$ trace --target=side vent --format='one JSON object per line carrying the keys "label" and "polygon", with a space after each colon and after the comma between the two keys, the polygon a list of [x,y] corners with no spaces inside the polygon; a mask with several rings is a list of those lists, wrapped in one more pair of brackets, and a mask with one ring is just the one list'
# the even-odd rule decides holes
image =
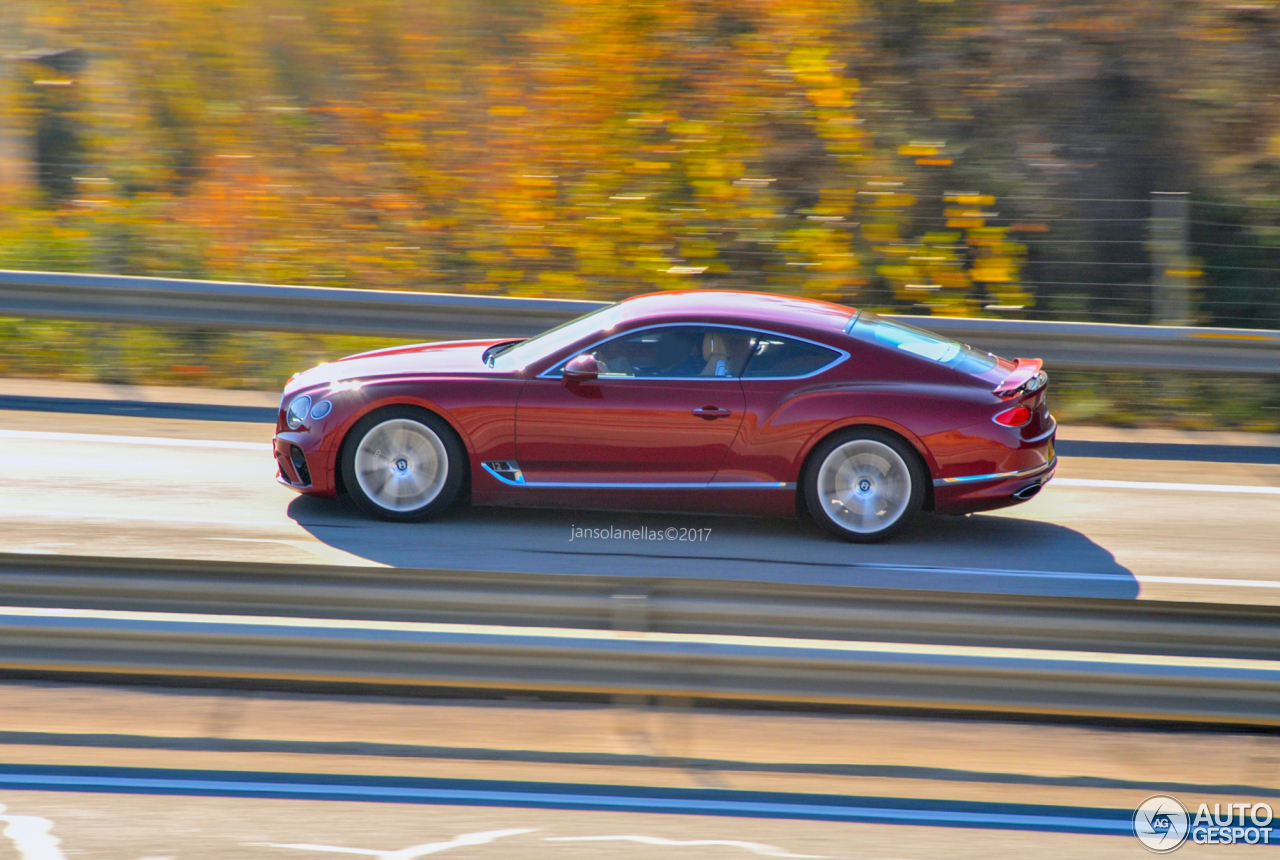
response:
{"label": "side vent", "polygon": [[309,487],[312,483],[312,480],[306,460],[302,451],[298,446],[294,445],[290,449],[290,460],[302,484]]}

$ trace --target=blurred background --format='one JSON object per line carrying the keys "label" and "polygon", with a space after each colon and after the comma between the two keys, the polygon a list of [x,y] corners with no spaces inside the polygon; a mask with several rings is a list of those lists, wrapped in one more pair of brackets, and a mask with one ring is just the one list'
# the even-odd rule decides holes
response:
{"label": "blurred background", "polygon": [[[1280,320],[1280,112],[1280,8],[1276,4],[761,0],[600,3],[589,0],[362,0],[131,0],[8,0],[0,9],[0,267],[368,288],[605,299],[664,289],[723,287],[790,293],[898,313],[1276,328]],[[92,324],[0,321],[1,373],[270,389],[303,360],[330,357],[379,342],[200,332],[167,333]],[[1248,425],[1275,429],[1276,392],[1247,383]],[[1214,403],[1220,392],[1192,388],[1145,397]],[[1115,381],[1088,375],[1068,380],[1096,401]]]}

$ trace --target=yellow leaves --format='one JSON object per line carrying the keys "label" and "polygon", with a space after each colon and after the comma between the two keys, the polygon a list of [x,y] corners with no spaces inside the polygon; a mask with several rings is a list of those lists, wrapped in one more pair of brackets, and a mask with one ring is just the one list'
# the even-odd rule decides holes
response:
{"label": "yellow leaves", "polygon": [[971,272],[972,280],[979,282],[1011,282],[1017,280],[1018,265],[1014,260],[1003,258],[984,258],[974,262]]}
{"label": "yellow leaves", "polygon": [[680,245],[680,253],[684,258],[692,260],[705,260],[717,257],[719,253],[718,248],[714,242],[709,239],[702,238],[685,240]]}
{"label": "yellow leaves", "polygon": [[825,88],[811,88],[806,91],[806,95],[811,102],[820,108],[845,108],[853,106],[853,101],[843,87],[829,87]]}
{"label": "yellow leaves", "polygon": [[894,280],[908,280],[917,274],[916,268],[910,265],[894,264],[881,265],[876,268],[877,273],[882,275],[887,278]]}
{"label": "yellow leaves", "polygon": [[669,131],[674,137],[684,140],[703,138],[710,133],[710,126],[705,122],[686,120],[679,120],[669,123]]}
{"label": "yellow leaves", "polygon": [[[154,154],[176,151],[183,141],[131,97],[91,113],[121,117],[100,163],[131,165],[113,178],[110,210],[74,213],[87,224],[85,248],[101,246],[106,223],[136,231],[140,245],[158,247],[182,230],[192,269],[231,278],[274,273],[294,281],[342,285],[608,297],[704,282],[773,289],[849,301],[876,269],[904,305],[974,305],[985,284],[1014,286],[1025,248],[984,227],[990,195],[959,194],[939,205],[919,166],[944,167],[953,155],[940,140],[912,140],[903,147],[877,144],[909,127],[928,137],[929,124],[899,124],[892,91],[877,88],[873,110],[855,114],[863,89],[844,61],[867,58],[859,6],[835,0],[766,0],[745,4],[547,0],[518,15],[503,2],[483,9],[493,28],[466,3],[319,3],[286,31],[244,33],[234,17],[168,0],[168,16],[155,13],[157,0],[136,0],[111,12],[143,34],[109,61],[124,90],[163,93],[173,124],[197,142],[192,187],[124,206],[122,187],[157,186],[182,173]],[[716,34],[723,16],[751,25],[729,39]],[[920,234],[945,211],[957,230]],[[254,160],[214,160],[218,153],[255,153]],[[39,0],[53,8],[71,8],[75,0]]]}
{"label": "yellow leaves", "polygon": [[829,61],[830,49],[819,47],[806,47],[793,50],[787,57],[787,65],[801,82],[809,84],[818,84],[835,80],[843,66]]}
{"label": "yellow leaves", "polygon": [[[1028,306],[1030,299],[1018,284],[1024,246],[1005,240],[1007,228],[985,227],[982,218],[965,219],[952,217],[947,220],[949,228],[958,220],[966,227],[965,233],[954,230],[928,231],[916,241],[885,241],[895,236],[895,232],[883,226],[869,235],[887,243],[876,247],[882,256],[894,261],[879,266],[877,272],[890,282],[898,299],[935,315],[970,316],[992,308],[1008,309]],[[953,203],[961,200],[970,205],[993,204],[995,199],[987,195],[948,195],[947,199]],[[960,215],[973,211],[965,207],[952,207],[951,215]]]}
{"label": "yellow leaves", "polygon": [[[1009,228],[993,227],[981,227],[968,230],[966,236],[967,243],[972,246],[985,246],[990,247],[1003,242]],[[948,209],[947,215],[951,214]],[[956,239],[960,236],[956,234]]]}
{"label": "yellow leaves", "polygon": [[539,245],[520,244],[514,246],[509,249],[509,253],[513,256],[525,260],[540,260],[550,258],[550,249]]}
{"label": "yellow leaves", "polygon": [[570,291],[577,287],[579,283],[578,279],[573,273],[559,272],[543,272],[538,275],[538,282],[550,289],[558,291]]}
{"label": "yellow leaves", "polygon": [[953,159],[942,154],[946,142],[914,141],[908,144],[899,147],[898,154],[903,156],[914,157],[916,165],[935,166],[946,166],[953,163]]}
{"label": "yellow leaves", "polygon": [[863,237],[872,243],[887,243],[896,241],[899,237],[898,225],[891,222],[871,222],[862,224],[861,229]]}
{"label": "yellow leaves", "polygon": [[686,169],[687,175],[692,178],[708,179],[713,178],[719,178],[742,173],[742,165],[730,165],[714,158],[700,158],[688,160]]}

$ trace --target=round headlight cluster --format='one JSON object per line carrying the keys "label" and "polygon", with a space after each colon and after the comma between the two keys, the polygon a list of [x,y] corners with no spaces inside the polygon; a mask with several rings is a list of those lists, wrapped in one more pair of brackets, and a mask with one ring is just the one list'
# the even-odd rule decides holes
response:
{"label": "round headlight cluster", "polygon": [[311,409],[310,415],[313,420],[320,420],[327,416],[332,411],[332,403],[327,400],[322,400],[314,405]]}
{"label": "round headlight cluster", "polygon": [[286,421],[289,427],[295,430],[301,427],[303,423],[306,419],[311,409],[312,401],[311,397],[307,395],[303,395],[294,399],[287,410]]}

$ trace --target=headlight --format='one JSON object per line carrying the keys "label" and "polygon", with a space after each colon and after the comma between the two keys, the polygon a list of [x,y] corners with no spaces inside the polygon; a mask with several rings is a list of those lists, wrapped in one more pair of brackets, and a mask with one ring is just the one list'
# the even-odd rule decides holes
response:
{"label": "headlight", "polygon": [[320,420],[327,416],[332,411],[332,403],[328,400],[322,400],[314,405],[311,409],[310,415],[313,420]]}
{"label": "headlight", "polygon": [[310,396],[302,395],[293,400],[288,409],[286,419],[287,423],[290,428],[295,430],[302,426],[311,408],[312,400]]}

